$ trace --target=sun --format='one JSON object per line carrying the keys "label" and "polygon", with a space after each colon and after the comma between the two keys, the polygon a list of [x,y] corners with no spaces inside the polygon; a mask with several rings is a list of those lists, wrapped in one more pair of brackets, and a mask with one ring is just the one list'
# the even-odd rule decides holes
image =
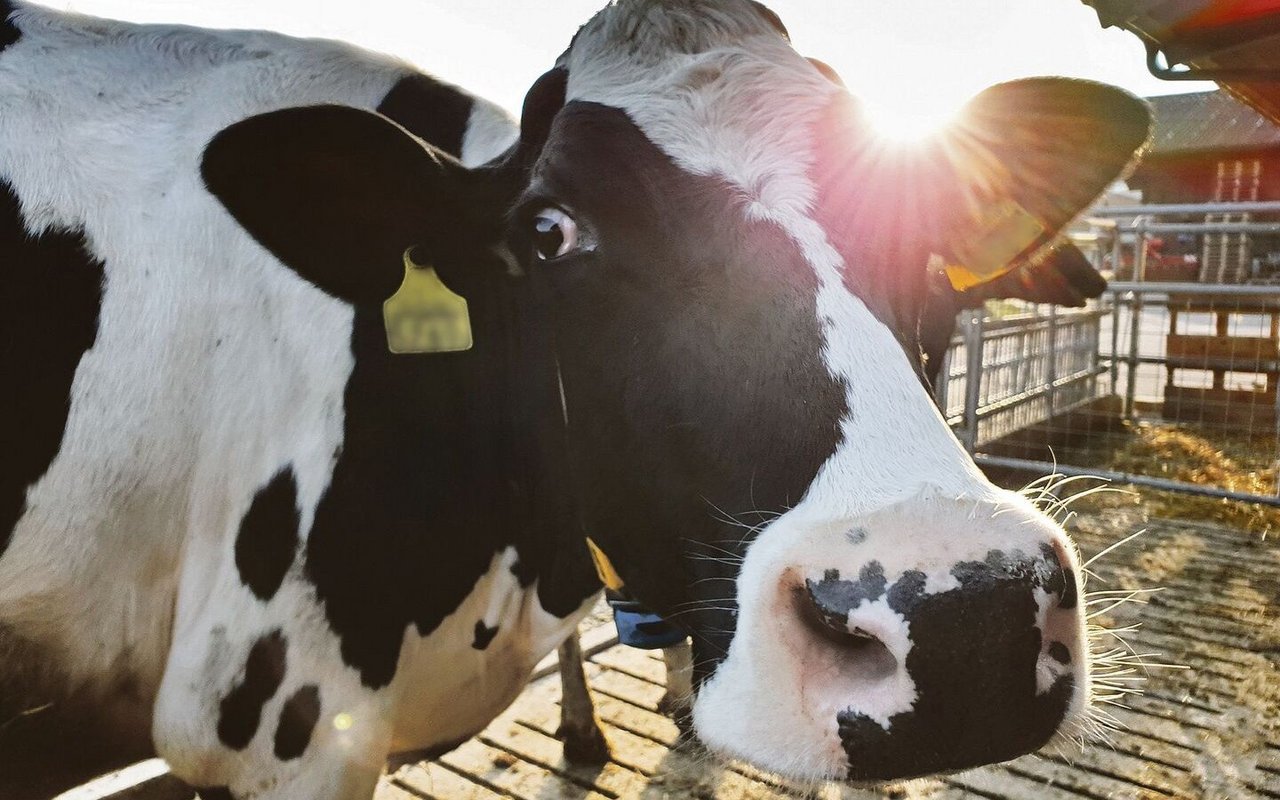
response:
{"label": "sun", "polygon": [[892,144],[910,144],[925,141],[944,130],[957,116],[965,98],[954,100],[923,99],[918,97],[903,97],[881,96],[863,99],[866,116],[876,137]]}

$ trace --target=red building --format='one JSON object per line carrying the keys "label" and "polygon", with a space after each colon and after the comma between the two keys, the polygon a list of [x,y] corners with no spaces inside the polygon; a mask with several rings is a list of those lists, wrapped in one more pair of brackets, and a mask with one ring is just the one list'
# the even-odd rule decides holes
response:
{"label": "red building", "polygon": [[[1280,126],[1221,90],[1148,98],[1156,114],[1152,146],[1127,184],[1141,191],[1145,203],[1190,203],[1260,201],[1280,201]],[[1237,233],[1182,237],[1161,243],[1161,257],[1194,256],[1197,265],[1181,278],[1215,282],[1236,282],[1248,280],[1270,280],[1280,276],[1280,236]],[[1217,214],[1199,217],[1200,222],[1254,222],[1277,221],[1280,215]]]}
{"label": "red building", "polygon": [[1169,203],[1245,200],[1280,200],[1280,126],[1220,90],[1149,98],[1155,113],[1155,131],[1152,146],[1129,182],[1130,186],[1144,191],[1144,202]]}

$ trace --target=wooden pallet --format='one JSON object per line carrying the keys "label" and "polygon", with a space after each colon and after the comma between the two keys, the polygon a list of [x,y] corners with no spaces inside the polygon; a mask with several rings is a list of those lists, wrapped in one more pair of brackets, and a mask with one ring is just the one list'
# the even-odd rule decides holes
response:
{"label": "wooden pallet", "polygon": [[[1133,800],[1168,797],[1225,800],[1280,797],[1280,543],[1209,525],[1152,520],[1149,534],[1093,567],[1107,582],[1092,579],[1091,589],[1165,588],[1149,604],[1123,606],[1099,618],[1111,627],[1142,625],[1127,641],[1137,652],[1157,654],[1151,660],[1187,666],[1186,670],[1151,670],[1145,696],[1129,699],[1127,708],[1105,707],[1123,728],[1108,744],[1072,752],[1029,756],[1001,765],[875,791],[829,785],[808,796],[802,789],[742,765],[724,766],[696,748],[676,747],[677,727],[656,710],[665,674],[658,654],[610,645],[591,656],[587,671],[613,748],[613,760],[599,769],[567,765],[554,732],[559,720],[559,684],[555,674],[543,675],[481,735],[438,760],[405,766],[381,781],[376,800],[528,800],[634,798],[685,800],[734,800],[812,796],[830,800],[892,797],[906,800],[978,798],[1021,800]],[[190,793],[165,776],[154,776],[146,788],[109,796],[114,800],[190,800]],[[1087,555],[1115,542],[1115,529],[1084,519],[1076,538]],[[609,644],[598,631],[593,644]],[[74,800],[97,800],[102,793]]]}
{"label": "wooden pallet", "polygon": [[[1280,307],[1274,298],[1174,295],[1169,296],[1169,332],[1166,338],[1166,383],[1162,416],[1172,420],[1227,423],[1252,429],[1274,427],[1276,417],[1275,401],[1280,365]],[[1269,336],[1236,336],[1229,333],[1232,314],[1263,314],[1270,317]],[[1215,317],[1215,334],[1187,334],[1178,332],[1179,312],[1209,313]],[[1212,374],[1212,388],[1183,386],[1176,383],[1176,369],[1207,371]],[[1227,372],[1255,375],[1256,389],[1226,388]]]}

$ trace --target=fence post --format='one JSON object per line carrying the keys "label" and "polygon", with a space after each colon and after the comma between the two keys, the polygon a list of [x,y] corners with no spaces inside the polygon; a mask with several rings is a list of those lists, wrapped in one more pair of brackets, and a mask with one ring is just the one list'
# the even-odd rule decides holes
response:
{"label": "fence post", "polygon": [[968,312],[964,332],[964,339],[966,350],[966,370],[965,395],[963,416],[964,424],[962,441],[967,451],[972,455],[976,449],[978,430],[978,409],[982,379],[983,359],[983,321],[986,308],[981,307]]}
{"label": "fence post", "polygon": [[[1124,414],[1127,419],[1132,419],[1135,415],[1135,402],[1137,375],[1140,354],[1139,349],[1140,326],[1143,307],[1141,291],[1134,291],[1130,305],[1130,335],[1126,392],[1124,403]],[[1145,219],[1139,218],[1135,223],[1134,283],[1140,283],[1144,280],[1147,254],[1146,241],[1147,237]]]}
{"label": "fence post", "polygon": [[[1111,293],[1112,309],[1111,343],[1110,354],[1110,381],[1111,393],[1119,395],[1118,364],[1119,328],[1121,323],[1120,302],[1120,297],[1118,293]],[[1117,223],[1112,244],[1112,258],[1111,262],[1113,275],[1119,276],[1122,253],[1122,231]]]}
{"label": "fence post", "polygon": [[1057,306],[1052,304],[1049,307],[1049,315],[1047,335],[1047,348],[1046,381],[1047,387],[1046,398],[1048,419],[1052,419],[1055,415],[1055,403],[1057,368]]}

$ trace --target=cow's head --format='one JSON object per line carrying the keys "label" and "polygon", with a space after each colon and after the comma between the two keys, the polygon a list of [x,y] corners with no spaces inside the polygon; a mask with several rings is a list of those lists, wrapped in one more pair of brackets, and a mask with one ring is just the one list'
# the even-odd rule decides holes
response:
{"label": "cow's head", "polygon": [[858,103],[821,66],[793,51],[775,16],[747,0],[619,0],[592,19],[529,96],[520,143],[500,162],[471,173],[375,114],[337,107],[296,109],[247,120],[218,135],[205,156],[206,180],[257,239],[322,289],[358,305],[379,305],[400,284],[400,254],[415,244],[451,284],[467,286],[468,252],[505,246],[518,266],[510,280],[532,307],[550,392],[578,518],[638,599],[691,630],[696,660],[695,730],[713,748],[788,774],[813,778],[891,779],[1012,758],[1079,724],[1089,703],[1089,673],[1075,551],[1063,532],[1022,497],[989,484],[957,443],[922,385],[917,333],[931,254],[957,265],[960,285],[978,282],[1046,247],[1060,227],[1119,174],[1148,135],[1143,105],[1114,88],[1049,78],[1005,84],[978,96],[947,135],[912,153],[887,150],[870,134]]}

